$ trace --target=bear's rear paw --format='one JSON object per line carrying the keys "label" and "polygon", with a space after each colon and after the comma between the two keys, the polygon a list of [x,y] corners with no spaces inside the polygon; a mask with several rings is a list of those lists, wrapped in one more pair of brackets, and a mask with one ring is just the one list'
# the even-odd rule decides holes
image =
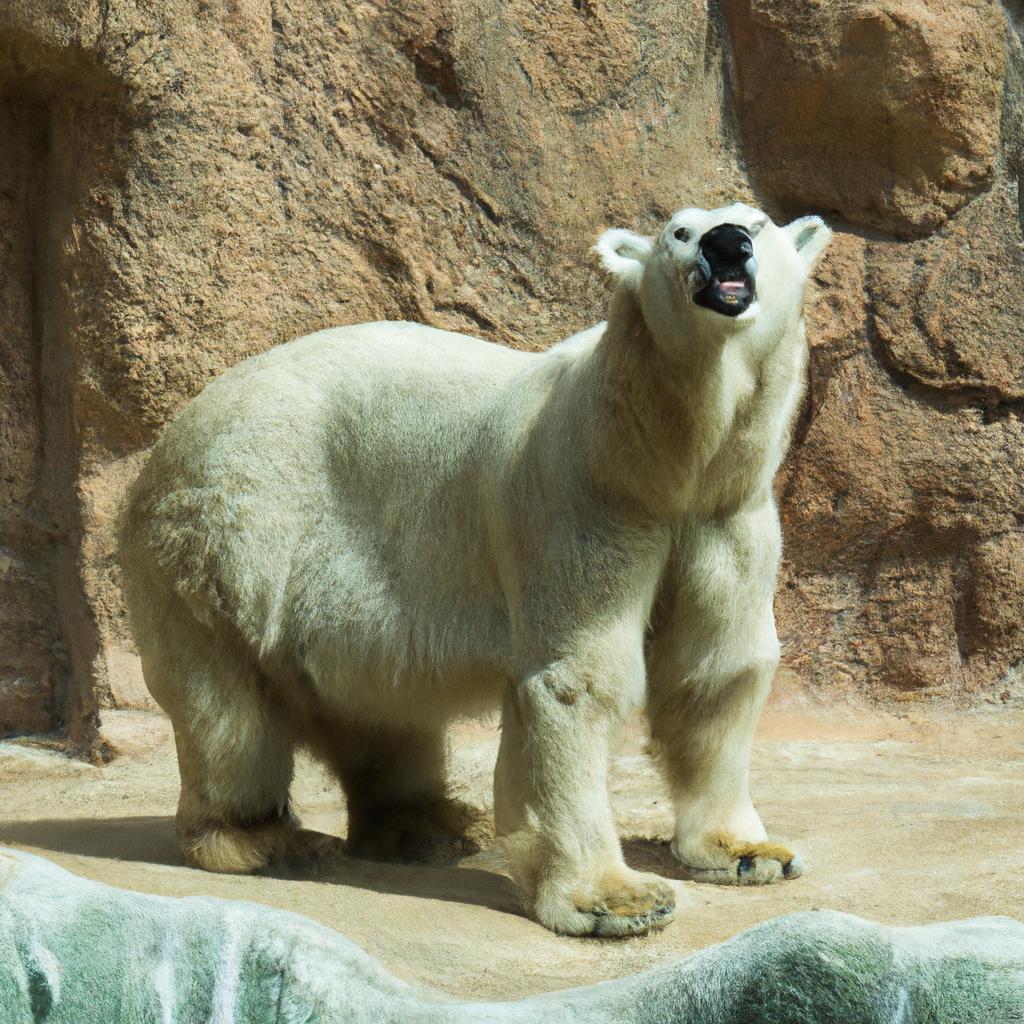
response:
{"label": "bear's rear paw", "polygon": [[684,878],[691,881],[728,885],[763,885],[800,877],[804,869],[802,859],[786,846],[768,841],[743,842],[725,831],[714,832],[694,849],[689,843],[685,848],[674,842],[673,848],[682,865]]}
{"label": "bear's rear paw", "polygon": [[288,819],[275,819],[268,822],[245,826],[221,824],[206,824],[199,826],[179,826],[178,831],[181,849],[187,864],[210,872],[248,874],[259,870],[284,853],[294,828]]}
{"label": "bear's rear paw", "polygon": [[344,849],[344,844],[336,837],[300,828],[295,818],[289,814],[268,821],[246,825],[212,824],[178,826],[182,854],[187,864],[212,872],[246,874],[262,870],[272,863],[283,862],[293,865],[330,864]]}
{"label": "bear's rear paw", "polygon": [[480,812],[458,801],[435,800],[420,804],[380,805],[350,810],[350,823],[346,848],[350,855],[371,860],[443,863],[449,863],[480,851],[483,830]]}
{"label": "bear's rear paw", "polygon": [[606,872],[596,884],[578,889],[568,901],[562,895],[539,895],[535,905],[535,913],[540,923],[561,934],[580,936],[615,937],[639,935],[664,928],[673,918],[676,904],[675,892],[665,880],[653,874],[636,872],[624,867],[617,867]]}
{"label": "bear's rear paw", "polygon": [[341,839],[327,834],[305,829],[296,829],[287,836],[283,850],[278,856],[291,866],[326,866],[331,864],[345,852],[345,844]]}

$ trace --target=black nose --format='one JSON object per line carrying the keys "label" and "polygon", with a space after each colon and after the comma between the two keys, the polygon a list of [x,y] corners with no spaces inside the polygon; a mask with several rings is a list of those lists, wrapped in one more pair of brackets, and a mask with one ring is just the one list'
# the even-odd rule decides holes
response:
{"label": "black nose", "polygon": [[700,250],[712,264],[743,264],[753,253],[752,239],[747,231],[738,225],[728,224],[721,224],[704,234],[700,241]]}

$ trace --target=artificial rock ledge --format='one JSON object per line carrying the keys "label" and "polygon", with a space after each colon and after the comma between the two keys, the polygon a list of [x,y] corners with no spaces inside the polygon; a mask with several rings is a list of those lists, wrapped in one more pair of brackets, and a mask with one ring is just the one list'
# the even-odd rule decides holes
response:
{"label": "artificial rock ledge", "polygon": [[306,918],[252,904],[199,897],[175,899],[128,892],[76,877],[39,857],[0,849],[0,1024],[133,1024],[145,1020],[239,1024],[343,1022],[347,1024],[472,1022],[483,1024],[553,1021],[595,1024],[659,1024],[698,1020],[708,1024],[808,1024],[831,1020],[857,1024],[957,1024],[982,1020],[996,1024],[1024,1019],[1024,925],[1008,918],[985,918],[914,928],[889,928],[836,912],[797,913],[774,919],[679,962],[616,981],[507,1003],[465,1003],[399,981],[353,943]]}

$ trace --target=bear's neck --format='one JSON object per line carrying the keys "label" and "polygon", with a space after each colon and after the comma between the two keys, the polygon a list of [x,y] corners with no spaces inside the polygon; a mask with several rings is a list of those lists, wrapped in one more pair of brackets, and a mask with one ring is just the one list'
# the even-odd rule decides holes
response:
{"label": "bear's neck", "polygon": [[628,498],[648,514],[662,521],[676,521],[688,515],[723,515],[770,496],[772,478],[785,451],[792,416],[801,391],[803,360],[802,330],[777,331],[775,337],[757,336],[755,345],[735,338],[708,344],[697,338],[654,339],[634,294],[619,288],[611,301],[607,329],[582,366],[579,384],[587,392],[588,436],[583,441],[590,473],[596,484],[622,498]]}

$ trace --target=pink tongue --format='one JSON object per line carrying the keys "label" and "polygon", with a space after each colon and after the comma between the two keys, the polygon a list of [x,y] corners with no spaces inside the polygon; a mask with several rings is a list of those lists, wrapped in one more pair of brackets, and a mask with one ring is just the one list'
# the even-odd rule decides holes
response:
{"label": "pink tongue", "polygon": [[737,294],[746,290],[745,282],[741,281],[722,281],[719,285],[721,291],[727,294]]}

